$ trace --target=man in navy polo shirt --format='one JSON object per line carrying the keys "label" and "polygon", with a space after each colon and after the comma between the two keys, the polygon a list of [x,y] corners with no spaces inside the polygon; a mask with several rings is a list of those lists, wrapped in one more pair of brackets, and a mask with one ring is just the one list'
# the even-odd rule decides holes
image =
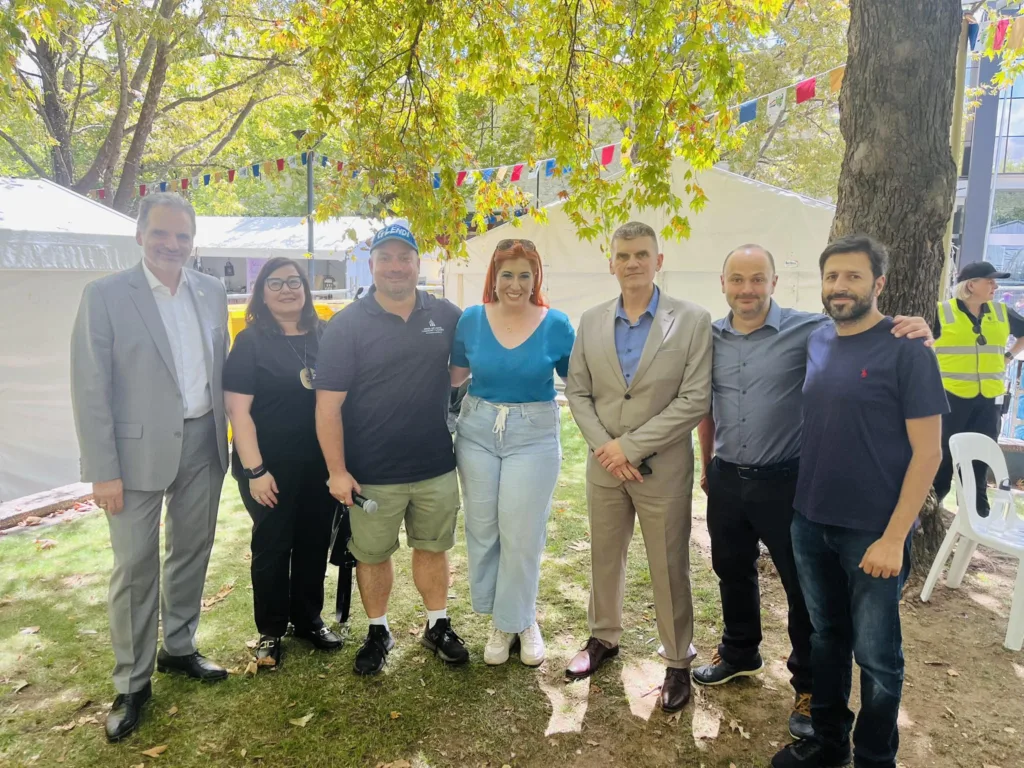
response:
{"label": "man in navy polo shirt", "polygon": [[[851,728],[856,768],[895,768],[898,745],[897,719],[904,675],[899,600],[910,566],[911,532],[941,460],[941,417],[948,409],[935,355],[922,341],[895,338],[891,332],[893,321],[877,309],[877,298],[884,287],[888,256],[885,248],[868,236],[852,236],[833,241],[820,257],[823,307],[836,323],[814,330],[808,342],[799,474],[791,532],[798,575],[813,627],[811,660],[813,693],[811,711],[814,738],[789,745],[773,757],[772,768],[828,768],[849,764]],[[861,669],[861,707],[855,723],[849,704],[853,656]]]}
{"label": "man in navy polo shirt", "polygon": [[[421,642],[448,664],[465,663],[470,655],[451,625],[446,612],[449,577],[447,551],[453,547],[459,497],[453,443],[446,421],[450,394],[449,357],[460,310],[451,303],[416,289],[420,262],[417,243],[405,223],[394,223],[379,231],[372,241],[370,263],[374,284],[366,296],[345,308],[330,321],[321,341],[316,374],[318,438],[329,469],[331,495],[350,507],[352,537],[348,546],[357,561],[357,582],[370,625],[366,640],[356,656],[355,671],[360,674],[380,673],[394,642],[385,617],[394,577],[391,555],[399,548],[399,531],[404,520],[408,547],[413,549],[412,564],[414,580],[427,608],[427,625]],[[377,502],[378,510],[372,514],[353,504],[353,492]]]}

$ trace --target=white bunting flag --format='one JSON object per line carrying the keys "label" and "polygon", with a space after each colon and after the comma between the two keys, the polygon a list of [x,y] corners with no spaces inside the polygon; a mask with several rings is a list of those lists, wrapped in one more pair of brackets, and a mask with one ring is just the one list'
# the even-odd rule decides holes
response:
{"label": "white bunting flag", "polygon": [[767,106],[767,113],[769,122],[773,124],[777,122],[785,106],[786,94],[784,89],[768,95]]}

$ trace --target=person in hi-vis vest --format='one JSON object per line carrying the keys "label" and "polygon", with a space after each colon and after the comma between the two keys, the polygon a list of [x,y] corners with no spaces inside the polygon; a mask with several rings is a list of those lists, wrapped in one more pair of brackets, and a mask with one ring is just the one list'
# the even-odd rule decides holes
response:
{"label": "person in hi-vis vest", "polygon": [[[934,345],[950,410],[943,418],[943,460],[933,485],[940,502],[950,491],[953,471],[949,442],[950,436],[964,432],[978,432],[997,440],[1001,421],[1001,399],[1005,392],[1005,366],[1024,346],[1024,318],[1004,303],[993,300],[998,286],[996,280],[1009,278],[1009,273],[998,272],[989,262],[977,262],[965,265],[958,275],[953,298],[939,303],[937,318],[932,330],[936,341]],[[986,491],[987,466],[975,462],[978,510],[983,517],[988,514],[989,506]],[[1007,342],[1012,335],[1016,340],[1012,348],[1007,351]]]}

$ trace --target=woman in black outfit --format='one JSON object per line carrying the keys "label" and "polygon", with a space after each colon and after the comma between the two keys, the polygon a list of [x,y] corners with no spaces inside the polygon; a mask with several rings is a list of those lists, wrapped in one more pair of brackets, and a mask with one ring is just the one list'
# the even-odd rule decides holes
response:
{"label": "woman in black outfit", "polygon": [[324,625],[321,614],[333,516],[336,504],[327,487],[328,473],[317,439],[315,427],[315,393],[312,386],[321,329],[306,276],[294,260],[272,257],[260,270],[246,313],[247,327],[237,335],[225,365],[224,376],[225,401],[233,432],[232,474],[236,478],[243,502],[253,521],[251,574],[253,585],[255,621],[261,636],[256,659],[261,666],[281,665],[281,639],[291,621],[295,636],[324,651],[340,648],[343,640]]}

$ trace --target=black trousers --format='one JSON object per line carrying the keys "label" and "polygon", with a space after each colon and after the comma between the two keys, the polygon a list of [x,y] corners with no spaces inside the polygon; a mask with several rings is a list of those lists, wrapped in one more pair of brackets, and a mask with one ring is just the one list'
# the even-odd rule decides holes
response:
{"label": "black trousers", "polygon": [[321,460],[304,462],[277,462],[264,464],[276,480],[278,504],[273,508],[265,507],[252,500],[248,480],[239,479],[239,487],[242,501],[253,521],[251,575],[253,586],[255,623],[261,635],[284,636],[289,620],[298,631],[318,629],[324,625],[321,615],[324,603],[324,588],[333,517],[336,504],[327,487],[328,471]]}
{"label": "black trousers", "polygon": [[757,561],[759,556],[759,539],[766,545],[781,579],[788,601],[788,629],[792,647],[787,666],[791,673],[791,684],[798,693],[811,693],[811,643],[812,627],[798,578],[790,532],[797,479],[796,461],[772,471],[750,472],[714,458],[707,471],[709,489],[707,518],[712,548],[712,565],[720,583],[724,628],[719,654],[724,661],[741,667],[753,664],[762,639]]}
{"label": "black trousers", "polygon": [[[997,441],[1001,425],[1001,408],[993,398],[978,397],[972,398],[960,398],[947,393],[950,412],[943,416],[942,444],[943,450],[943,459],[934,482],[935,491],[940,503],[950,491],[952,485],[953,465],[949,445],[950,438],[957,433],[974,432],[983,434]],[[989,509],[989,503],[986,490],[988,466],[980,462],[974,462],[977,494],[977,508],[981,516],[987,516]]]}

